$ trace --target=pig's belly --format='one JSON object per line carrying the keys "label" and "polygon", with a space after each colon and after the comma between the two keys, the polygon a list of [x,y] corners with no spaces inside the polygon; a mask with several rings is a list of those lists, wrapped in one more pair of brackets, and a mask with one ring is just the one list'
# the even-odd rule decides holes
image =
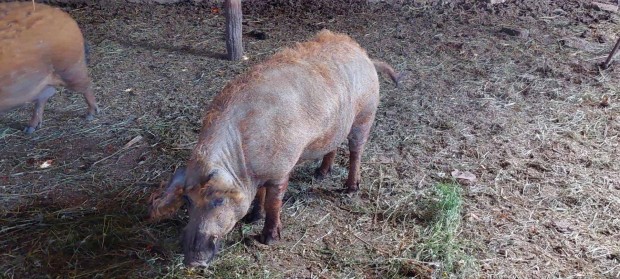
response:
{"label": "pig's belly", "polygon": [[17,84],[13,84],[9,86],[0,86],[0,111],[6,111],[22,105],[29,102],[36,100],[40,92],[46,85],[41,83],[40,81],[35,81],[31,82]]}
{"label": "pig's belly", "polygon": [[313,142],[304,149],[301,156],[299,161],[315,160],[320,159],[328,153],[335,150],[341,143],[345,141],[348,134],[348,132],[340,131],[336,135],[329,137],[319,139]]}
{"label": "pig's belly", "polygon": [[38,99],[41,92],[46,86],[53,86],[60,85],[61,81],[55,74],[51,74],[44,69],[40,70],[36,67],[31,67],[22,68],[7,72],[0,72],[0,111],[5,111],[29,102],[32,102]]}
{"label": "pig's belly", "polygon": [[32,90],[24,92],[20,92],[18,93],[10,91],[3,91],[0,87],[0,112],[5,112],[12,109],[16,108],[24,104],[31,102],[36,99],[36,94],[32,94]]}
{"label": "pig's belly", "polygon": [[301,157],[298,163],[305,161],[321,159],[322,158],[328,153],[334,150],[336,148],[329,150],[325,149],[321,150],[304,150],[304,152]]}

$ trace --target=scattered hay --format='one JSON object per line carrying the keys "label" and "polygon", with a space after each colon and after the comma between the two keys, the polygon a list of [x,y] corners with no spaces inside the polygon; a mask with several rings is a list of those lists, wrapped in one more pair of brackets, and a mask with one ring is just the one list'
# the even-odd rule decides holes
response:
{"label": "scattered hay", "polygon": [[[288,1],[279,8],[247,12],[245,30],[260,29],[269,36],[266,40],[245,39],[250,61],[229,62],[216,58],[224,49],[223,16],[199,5],[146,6],[142,5],[89,6],[69,11],[77,18],[93,48],[91,68],[102,113],[90,124],[82,120],[85,106],[81,96],[62,90],[47,105],[44,127],[29,138],[20,132],[32,111],[29,106],[0,115],[0,277],[29,278],[47,277],[118,278],[293,278],[418,278],[466,276],[464,263],[452,260],[454,274],[434,274],[446,266],[440,258],[416,258],[417,251],[424,251],[433,223],[422,206],[433,186],[444,181],[454,169],[471,172],[478,180],[462,187],[462,210],[456,243],[480,265],[473,277],[489,278],[620,277],[619,244],[620,186],[618,100],[619,72],[614,65],[604,71],[595,65],[606,57],[620,31],[616,14],[589,9],[579,0],[545,1],[514,1],[492,6],[474,0],[434,7],[434,1],[404,2],[396,5],[363,3],[356,7],[312,8],[313,13],[305,13],[306,1]],[[360,193],[348,196],[339,193],[348,171],[346,144],[339,150],[332,176],[320,183],[312,180],[313,164],[302,165],[293,173],[283,209],[283,242],[270,247],[255,242],[262,224],[242,225],[225,239],[224,249],[207,270],[186,270],[181,263],[179,233],[185,222],[183,214],[164,223],[146,224],[141,221],[146,212],[145,198],[185,160],[196,139],[205,106],[227,81],[281,48],[309,38],[322,28],[349,34],[374,57],[388,62],[408,76],[398,89],[387,83],[381,85],[382,100],[364,157]],[[528,37],[514,37],[498,32],[505,26],[529,30]],[[137,136],[143,139],[123,148]]]}

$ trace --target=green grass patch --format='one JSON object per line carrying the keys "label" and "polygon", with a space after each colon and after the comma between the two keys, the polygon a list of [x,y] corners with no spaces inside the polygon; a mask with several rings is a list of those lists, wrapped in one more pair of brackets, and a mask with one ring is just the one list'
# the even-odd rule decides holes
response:
{"label": "green grass patch", "polygon": [[476,266],[472,257],[466,254],[466,248],[463,242],[458,239],[463,201],[461,195],[461,189],[458,184],[448,183],[440,183],[435,186],[434,193],[428,202],[429,218],[430,222],[421,233],[421,243],[418,247],[416,258],[421,261],[434,263],[437,267],[438,275],[443,278],[448,277],[452,274],[458,274],[458,277],[465,277],[469,274],[475,273]]}

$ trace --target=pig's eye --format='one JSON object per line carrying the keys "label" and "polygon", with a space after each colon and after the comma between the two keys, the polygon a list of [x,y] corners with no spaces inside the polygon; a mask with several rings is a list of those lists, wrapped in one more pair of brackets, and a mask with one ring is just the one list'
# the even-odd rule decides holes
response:
{"label": "pig's eye", "polygon": [[189,206],[193,205],[192,204],[192,202],[187,195],[184,195],[182,196],[184,200],[187,204]]}
{"label": "pig's eye", "polygon": [[217,198],[211,201],[211,206],[214,207],[221,206],[223,203],[224,205],[225,199],[223,198]]}

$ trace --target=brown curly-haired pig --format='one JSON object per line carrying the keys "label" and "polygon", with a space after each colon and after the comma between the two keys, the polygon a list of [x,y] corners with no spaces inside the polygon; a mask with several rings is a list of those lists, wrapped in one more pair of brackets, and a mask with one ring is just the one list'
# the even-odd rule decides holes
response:
{"label": "brown curly-haired pig", "polygon": [[[183,241],[185,264],[191,266],[206,266],[217,252],[219,240],[232,230],[235,224],[245,216],[252,221],[265,215],[265,222],[260,241],[269,244],[280,239],[281,229],[280,210],[290,174],[296,164],[301,161],[323,159],[316,173],[320,177],[328,174],[340,143],[348,139],[350,162],[346,191],[353,192],[358,190],[360,179],[360,158],[374,119],[379,101],[379,83],[377,70],[387,73],[396,83],[398,76],[390,66],[383,62],[371,60],[363,49],[349,37],[323,30],[312,40],[283,51],[229,83],[214,99],[204,119],[198,142],[186,167],[177,170],[165,189],[151,196],[150,218],[157,219],[173,214],[186,200],[189,205],[189,222],[184,230]],[[254,209],[248,214],[253,199]]]}

